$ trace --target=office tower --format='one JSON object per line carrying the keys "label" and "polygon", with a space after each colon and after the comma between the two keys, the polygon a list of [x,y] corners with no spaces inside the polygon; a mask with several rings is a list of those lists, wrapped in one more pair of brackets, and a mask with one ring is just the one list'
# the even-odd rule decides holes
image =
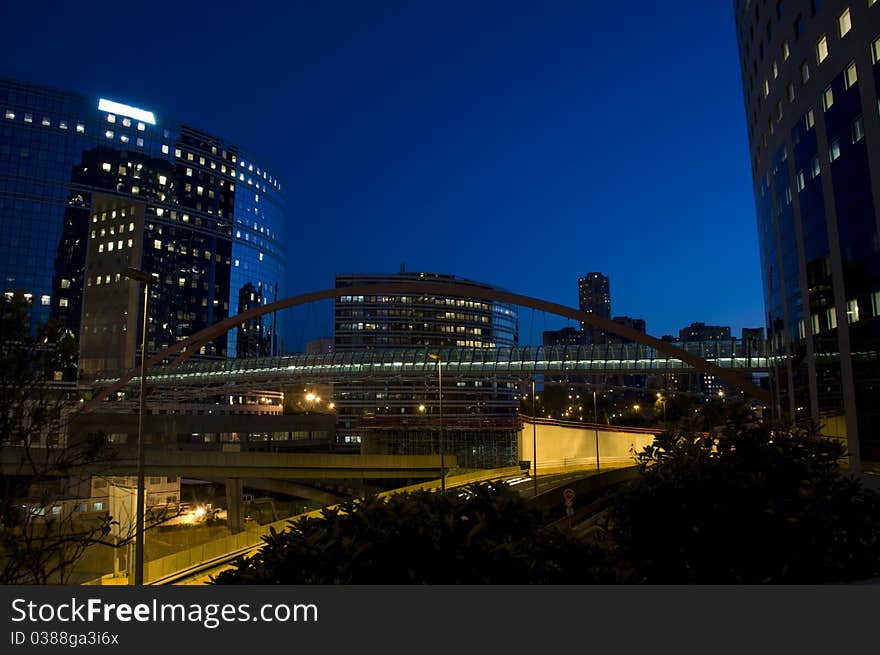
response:
{"label": "office tower", "polygon": [[[450,373],[449,357],[460,355],[454,349],[494,350],[518,345],[517,307],[472,297],[422,293],[418,294],[343,295],[334,302],[334,352],[339,353],[383,350],[390,361],[412,362],[417,356],[424,365],[416,375],[402,375],[396,379],[365,379],[356,384],[336,384],[333,397],[338,413],[337,438],[341,444],[360,444],[362,453],[403,454],[437,454],[436,432],[439,410],[437,362],[426,359],[429,351],[446,358],[443,379],[444,452],[457,456],[460,465],[478,467],[515,464],[517,391],[516,383],[503,377],[470,376]],[[447,274],[404,272],[396,274],[337,274],[335,288],[402,282],[456,283],[483,289],[493,287]]]}
{"label": "office tower", "polygon": [[754,186],[768,340],[774,365],[770,377],[776,417],[823,424],[825,434],[847,440],[853,466],[858,467],[858,457],[876,459],[880,454],[880,250],[880,212],[880,121],[877,91],[880,74],[880,5],[876,0],[773,1],[735,0],[734,4]]}
{"label": "office tower", "polygon": [[707,325],[702,322],[695,322],[690,325],[679,330],[679,340],[682,342],[693,342],[717,340],[727,340],[731,339],[731,328],[728,326],[723,326]]}
{"label": "office tower", "polygon": [[[284,198],[280,182],[270,170],[232,142],[149,111],[103,98],[94,98],[0,78],[0,291],[9,296],[18,291],[31,301],[33,321],[55,317],[80,340],[79,376],[135,366],[140,346],[143,296],[139,286],[125,277],[125,269],[132,266],[159,277],[150,292],[147,350],[152,353],[223,319],[282,297],[284,277]],[[278,329],[273,317],[248,322],[205,346],[198,356],[209,358],[272,354]]]}
{"label": "office tower", "polygon": [[[578,279],[578,291],[579,307],[581,311],[595,314],[606,319],[611,319],[611,306],[609,284],[609,278],[598,272],[590,272],[585,276]],[[584,333],[586,343],[605,343],[607,336],[605,331],[583,323],[581,328]]]}

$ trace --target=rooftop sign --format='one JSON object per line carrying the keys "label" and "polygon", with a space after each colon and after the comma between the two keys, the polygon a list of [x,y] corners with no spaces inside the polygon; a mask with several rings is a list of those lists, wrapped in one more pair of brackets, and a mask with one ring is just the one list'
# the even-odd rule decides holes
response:
{"label": "rooftop sign", "polygon": [[98,110],[105,111],[131,118],[154,125],[156,124],[155,118],[153,112],[151,112],[127,105],[101,98],[99,99]]}

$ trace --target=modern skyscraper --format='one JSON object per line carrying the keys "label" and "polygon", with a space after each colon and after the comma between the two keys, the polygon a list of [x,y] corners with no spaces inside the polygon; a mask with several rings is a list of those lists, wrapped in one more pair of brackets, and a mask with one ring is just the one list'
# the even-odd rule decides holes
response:
{"label": "modern skyscraper", "polygon": [[[424,360],[429,350],[447,357],[443,349],[472,348],[490,350],[518,345],[517,307],[471,297],[421,293],[388,295],[343,295],[334,302],[334,351],[338,353],[369,350],[387,350],[388,360],[409,361],[418,356]],[[404,454],[438,453],[432,430],[438,425],[438,377],[432,360],[426,374],[385,380],[366,379],[354,385],[336,384],[333,395],[338,414],[338,441],[359,444],[363,453]],[[445,368],[443,382],[444,453],[456,455],[460,465],[478,467],[515,464],[516,455],[516,416],[518,387],[513,380],[464,375],[446,376]],[[336,288],[398,282],[419,282],[454,283],[485,289],[492,286],[448,275],[429,273],[403,272],[396,274],[354,274],[336,275]]]}
{"label": "modern skyscraper", "polygon": [[[281,184],[272,172],[233,143],[146,110],[105,99],[93,98],[0,78],[0,292],[10,295],[18,291],[31,301],[36,321],[54,315],[80,339],[80,374],[134,366],[139,343],[143,294],[124,274],[128,266],[158,275],[158,283],[151,285],[148,330],[148,351],[157,351],[220,320],[282,297],[278,286],[284,284],[284,200]],[[200,356],[270,355],[274,350],[277,328],[273,319],[251,321],[206,345]]]}
{"label": "modern skyscraper", "polygon": [[[609,284],[609,278],[598,272],[590,272],[585,276],[578,279],[578,289],[579,307],[581,311],[595,314],[606,319],[611,319],[611,306]],[[586,343],[604,343],[606,339],[605,331],[582,323],[581,328],[586,338]]]}
{"label": "modern skyscraper", "polygon": [[755,195],[768,341],[774,366],[770,379],[778,417],[822,423],[826,434],[847,440],[855,467],[859,458],[880,458],[880,212],[880,120],[877,90],[880,79],[880,3],[875,0],[734,0],[734,4]]}

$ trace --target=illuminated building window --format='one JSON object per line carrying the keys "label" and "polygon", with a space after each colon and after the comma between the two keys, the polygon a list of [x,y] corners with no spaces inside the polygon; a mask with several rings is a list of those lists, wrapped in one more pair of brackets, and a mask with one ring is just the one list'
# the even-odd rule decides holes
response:
{"label": "illuminated building window", "polygon": [[828,329],[832,330],[837,327],[837,313],[834,309],[834,307],[830,307],[825,310],[825,317],[828,321]]}
{"label": "illuminated building window", "polygon": [[789,83],[787,86],[787,94],[789,102],[794,102],[795,98],[795,88],[793,83]]}
{"label": "illuminated building window", "polygon": [[15,113],[11,110],[7,109],[5,112],[5,118],[10,120],[14,120],[15,117]]}
{"label": "illuminated building window", "polygon": [[125,127],[129,127],[131,126],[131,122],[130,118],[123,118],[122,123],[123,126]]}
{"label": "illuminated building window", "polygon": [[137,126],[137,130],[140,131],[145,131],[145,124],[142,122],[138,122]]}
{"label": "illuminated building window", "polygon": [[59,121],[59,128],[64,130],[68,129],[67,122],[62,120],[63,121]]}
{"label": "illuminated building window", "polygon": [[805,175],[803,170],[799,170],[797,173],[797,181],[798,191],[802,191],[805,187]]}
{"label": "illuminated building window", "polygon": [[116,119],[115,115],[111,114],[108,114],[106,118],[107,122],[110,123],[115,123]]}
{"label": "illuminated building window", "polygon": [[24,122],[27,123],[31,123],[33,122],[33,118],[31,114],[27,113],[24,116]]}
{"label": "illuminated building window", "polygon": [[124,135],[120,135],[120,141],[124,143],[128,143],[129,142],[129,138],[128,136],[123,134]]}
{"label": "illuminated building window", "polygon": [[828,56],[828,49],[827,38],[823,35],[817,43],[816,48],[817,63],[822,63]]}
{"label": "illuminated building window", "polygon": [[828,86],[825,90],[823,94],[823,107],[825,111],[826,111],[832,107],[834,103],[833,92],[832,87]]}
{"label": "illuminated building window", "polygon": [[802,84],[806,84],[810,78],[810,74],[808,62],[804,61],[801,65],[801,70]]}
{"label": "illuminated building window", "polygon": [[852,142],[855,143],[861,140],[864,136],[864,119],[861,115],[855,119],[851,125],[851,132]]}
{"label": "illuminated building window", "polygon": [[846,69],[844,75],[845,83],[845,87],[848,89],[852,87],[858,80],[856,67],[855,62],[851,62]]}
{"label": "illuminated building window", "polygon": [[161,152],[164,154],[168,154],[169,152],[169,148],[167,144],[162,144],[161,148]]}
{"label": "illuminated building window", "polygon": [[838,18],[838,24],[840,38],[844,36],[851,30],[852,26],[850,10],[849,8],[846,8],[840,15]]}
{"label": "illuminated building window", "polygon": [[820,173],[820,166],[818,156],[814,156],[811,162],[811,175],[814,180]]}
{"label": "illuminated building window", "polygon": [[51,126],[51,122],[49,118],[47,117],[43,117],[41,124],[44,126],[50,127]]}
{"label": "illuminated building window", "polygon": [[62,307],[67,307],[68,305],[68,299],[66,298],[63,298],[59,299],[59,306]]}
{"label": "illuminated building window", "polygon": [[186,168],[186,176],[191,177],[192,177],[193,171],[191,168]]}
{"label": "illuminated building window", "polygon": [[829,160],[832,162],[840,157],[840,150],[838,138],[834,138],[830,143],[829,148]]}
{"label": "illuminated building window", "polygon": [[105,131],[105,137],[108,139],[113,139],[114,137],[114,133],[112,130],[109,130]]}
{"label": "illuminated building window", "polygon": [[144,146],[144,142],[143,138],[137,138],[136,143],[136,144],[138,147],[142,147]]}
{"label": "illuminated building window", "polygon": [[111,170],[111,164],[108,162],[103,162],[102,165],[102,170],[106,172],[110,172]]}
{"label": "illuminated building window", "polygon": [[809,131],[814,125],[814,116],[812,108],[807,111],[805,116],[805,120],[806,130]]}
{"label": "illuminated building window", "polygon": [[154,249],[161,249],[162,247],[162,242],[159,240],[154,240]]}
{"label": "illuminated building window", "polygon": [[81,133],[85,133],[85,127],[83,124],[79,124],[79,122],[76,126],[76,132]]}
{"label": "illuminated building window", "polygon": [[847,323],[856,323],[859,319],[859,309],[857,300],[849,300],[846,304]]}
{"label": "illuminated building window", "polygon": [[164,175],[160,175],[159,174],[158,179],[160,185],[165,185],[167,182],[167,177]]}
{"label": "illuminated building window", "polygon": [[783,41],[781,46],[782,54],[783,61],[785,61],[789,58],[790,54],[790,50],[787,41]]}

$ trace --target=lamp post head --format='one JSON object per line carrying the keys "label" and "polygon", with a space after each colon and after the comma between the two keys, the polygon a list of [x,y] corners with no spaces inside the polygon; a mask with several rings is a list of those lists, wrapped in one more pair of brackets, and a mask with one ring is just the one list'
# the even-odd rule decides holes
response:
{"label": "lamp post head", "polygon": [[153,283],[158,281],[158,275],[154,273],[150,274],[138,269],[131,267],[127,267],[124,272],[125,276],[131,279],[143,282],[147,284]]}
{"label": "lamp post head", "polygon": [[435,360],[442,361],[442,359],[440,355],[435,353],[428,353],[428,357],[431,359]]}

